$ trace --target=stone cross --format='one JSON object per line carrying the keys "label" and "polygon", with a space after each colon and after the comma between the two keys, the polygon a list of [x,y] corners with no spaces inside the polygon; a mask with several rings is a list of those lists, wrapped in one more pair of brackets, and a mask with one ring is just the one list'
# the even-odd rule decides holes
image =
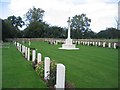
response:
{"label": "stone cross", "polygon": [[70,36],[70,21],[71,23],[70,18],[69,16],[67,23],[68,21],[68,35],[67,39],[71,39]]}

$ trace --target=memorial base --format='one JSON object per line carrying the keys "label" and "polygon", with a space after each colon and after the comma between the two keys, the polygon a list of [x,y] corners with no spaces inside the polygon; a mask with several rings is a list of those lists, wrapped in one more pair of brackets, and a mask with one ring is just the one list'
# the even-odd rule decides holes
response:
{"label": "memorial base", "polygon": [[78,50],[80,48],[76,48],[74,43],[73,45],[72,43],[72,39],[66,39],[65,44],[62,44],[62,47],[58,49],[72,50]]}

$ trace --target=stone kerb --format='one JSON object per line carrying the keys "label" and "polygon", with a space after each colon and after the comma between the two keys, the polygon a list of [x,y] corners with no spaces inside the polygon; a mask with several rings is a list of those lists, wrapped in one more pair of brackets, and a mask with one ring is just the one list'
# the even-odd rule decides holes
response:
{"label": "stone kerb", "polygon": [[50,58],[49,57],[45,57],[44,64],[44,78],[45,80],[49,79],[50,69]]}
{"label": "stone kerb", "polygon": [[62,64],[57,64],[57,68],[56,77],[56,83],[55,88],[58,89],[64,90],[65,86],[65,66]]}

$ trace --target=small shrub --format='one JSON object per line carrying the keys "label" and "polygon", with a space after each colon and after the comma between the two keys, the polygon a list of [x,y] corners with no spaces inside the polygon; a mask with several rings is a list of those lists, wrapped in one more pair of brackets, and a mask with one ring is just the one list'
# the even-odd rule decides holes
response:
{"label": "small shrub", "polygon": [[47,81],[47,86],[51,87],[55,87],[54,86],[56,83],[56,65],[57,65],[55,61],[51,61],[50,64],[50,74],[48,75],[49,79]]}
{"label": "small shrub", "polygon": [[44,62],[43,61],[39,62],[36,66],[36,69],[35,69],[38,75],[42,78],[44,78]]}

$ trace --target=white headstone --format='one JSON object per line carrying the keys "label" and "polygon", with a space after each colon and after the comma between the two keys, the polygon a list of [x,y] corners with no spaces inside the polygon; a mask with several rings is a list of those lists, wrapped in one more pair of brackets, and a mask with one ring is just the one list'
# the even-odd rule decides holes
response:
{"label": "white headstone", "polygon": [[25,51],[25,47],[26,46],[22,45],[22,52],[24,55]]}
{"label": "white headstone", "polygon": [[111,48],[111,43],[108,43],[108,48]]}
{"label": "white headstone", "polygon": [[64,90],[65,86],[65,66],[62,64],[57,64],[57,68],[56,79],[56,83],[55,88],[58,89]]}
{"label": "white headstone", "polygon": [[88,45],[89,47],[89,43],[88,41]]}
{"label": "white headstone", "polygon": [[95,42],[92,42],[94,47],[95,43]]}
{"label": "white headstone", "polygon": [[17,43],[17,48],[19,51],[19,43]]}
{"label": "white headstone", "polygon": [[30,39],[29,41],[29,47],[31,44]]}
{"label": "white headstone", "polygon": [[118,44],[114,43],[114,47],[116,50],[116,45]]}
{"label": "white headstone", "polygon": [[101,42],[99,42],[98,44],[100,47],[101,43]]}
{"label": "white headstone", "polygon": [[89,43],[92,44],[92,42]]}
{"label": "white headstone", "polygon": [[16,47],[16,40],[14,43]]}
{"label": "white headstone", "polygon": [[27,60],[27,56],[28,50],[27,52],[27,47],[25,47],[25,57]]}
{"label": "white headstone", "polygon": [[103,46],[104,48],[106,43],[104,42],[103,42]]}
{"label": "white headstone", "polygon": [[49,79],[48,75],[50,74],[50,58],[49,57],[45,57],[44,66],[44,78],[45,80]]}
{"label": "white headstone", "polygon": [[29,62],[30,58],[30,48],[28,48],[28,52],[27,59]]}
{"label": "white headstone", "polygon": [[32,61],[34,62],[36,58],[36,51],[34,50],[32,50]]}
{"label": "white headstone", "polygon": [[42,58],[42,57],[41,53],[38,53],[37,56],[37,63],[41,62]]}
{"label": "white headstone", "polygon": [[97,43],[96,41],[96,45],[97,47]]}

